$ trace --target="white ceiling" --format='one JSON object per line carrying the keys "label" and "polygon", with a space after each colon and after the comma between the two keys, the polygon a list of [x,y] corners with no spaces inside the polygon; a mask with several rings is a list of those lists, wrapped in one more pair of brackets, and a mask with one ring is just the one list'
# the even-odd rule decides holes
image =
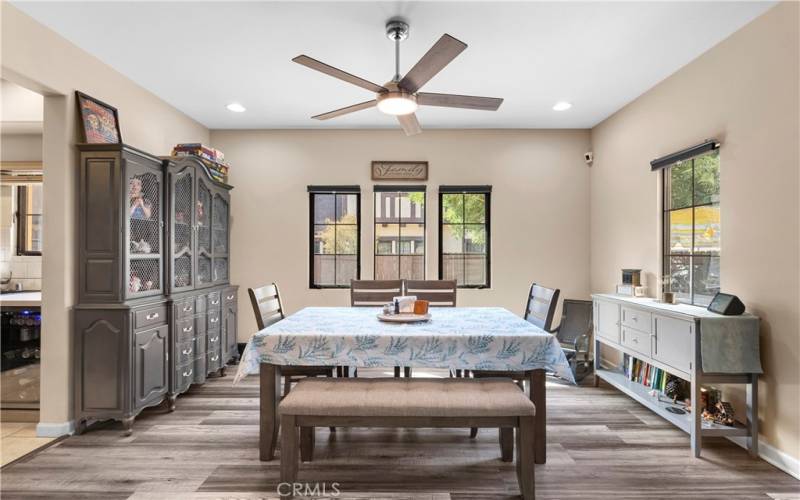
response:
{"label": "white ceiling", "polygon": [[[393,44],[384,36],[384,24],[390,16],[403,15],[411,25],[410,37],[401,46],[401,74],[407,71],[445,31],[470,46],[424,87],[424,91],[505,97],[499,112],[424,107],[417,113],[424,128],[584,128],[593,126],[771,7],[773,2],[334,2],[14,2],[17,7],[210,128],[396,128],[396,121],[373,108],[325,122],[310,121],[310,116],[370,99],[372,93],[290,62],[290,58],[303,53],[382,85],[393,75]],[[248,110],[238,114],[225,110],[226,103],[240,101]],[[573,103],[572,110],[553,112],[552,105],[561,99]]]}

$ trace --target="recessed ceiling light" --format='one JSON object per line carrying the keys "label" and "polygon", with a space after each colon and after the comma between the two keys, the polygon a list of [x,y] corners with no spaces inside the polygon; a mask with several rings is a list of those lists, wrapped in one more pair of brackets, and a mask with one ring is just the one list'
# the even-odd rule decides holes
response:
{"label": "recessed ceiling light", "polygon": [[553,110],[558,111],[562,111],[570,109],[572,106],[572,104],[568,102],[564,101],[559,101],[553,106]]}
{"label": "recessed ceiling light", "polygon": [[239,103],[235,102],[229,104],[225,107],[230,111],[240,113],[246,111],[246,108]]}

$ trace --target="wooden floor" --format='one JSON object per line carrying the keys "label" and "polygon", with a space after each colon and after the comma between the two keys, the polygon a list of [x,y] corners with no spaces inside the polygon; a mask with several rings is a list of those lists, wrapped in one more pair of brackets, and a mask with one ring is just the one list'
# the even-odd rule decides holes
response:
{"label": "wooden floor", "polygon": [[[0,495],[5,500],[21,498],[156,499],[236,499],[277,498],[279,461],[264,463],[258,461],[258,377],[250,377],[233,387],[230,375],[196,387],[178,399],[175,413],[151,409],[136,420],[132,437],[122,437],[121,426],[114,423],[65,440],[1,469]],[[575,387],[548,380],[548,464],[536,467],[536,491],[538,499],[588,499],[681,498],[685,499],[800,498],[800,482],[760,460],[750,459],[744,450],[721,438],[707,440],[702,459],[690,459],[688,436],[612,388]],[[340,499],[383,498],[387,499],[482,500],[515,498],[519,495],[513,464],[500,462],[496,430],[482,430],[476,440],[469,440],[467,429],[378,430],[341,428],[334,436],[326,429],[317,429],[315,462],[301,465],[299,480],[325,483],[330,494],[333,482],[339,483]]]}

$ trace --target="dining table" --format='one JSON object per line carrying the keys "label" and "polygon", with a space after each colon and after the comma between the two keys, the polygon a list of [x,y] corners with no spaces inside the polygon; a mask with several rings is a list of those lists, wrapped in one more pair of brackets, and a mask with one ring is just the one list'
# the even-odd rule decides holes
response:
{"label": "dining table", "polygon": [[522,373],[529,384],[529,396],[536,408],[534,463],[546,463],[546,408],[545,375],[547,371],[574,384],[572,371],[556,337],[503,308],[497,307],[454,307],[430,308],[430,320],[411,323],[393,323],[379,320],[381,308],[365,307],[307,307],[255,333],[245,346],[234,380],[234,385],[247,375],[259,373],[260,405],[259,447],[261,461],[268,461],[274,458],[279,429],[278,405],[281,397],[281,366],[326,366],[439,368],[457,370]]}

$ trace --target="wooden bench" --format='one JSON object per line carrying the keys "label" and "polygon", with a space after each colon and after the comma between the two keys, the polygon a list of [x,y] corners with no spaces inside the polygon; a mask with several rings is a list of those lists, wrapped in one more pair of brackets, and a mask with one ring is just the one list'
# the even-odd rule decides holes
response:
{"label": "wooden bench", "polygon": [[[301,442],[297,432],[302,433],[302,447],[313,447],[314,428],[327,426],[346,427],[421,428],[430,427],[459,428],[471,427],[500,428],[503,454],[512,454],[514,428],[516,432],[517,476],[523,499],[534,499],[534,424],[535,406],[513,381],[506,379],[305,379],[301,380],[279,406],[281,418],[281,483],[296,483]],[[303,455],[310,457],[310,450],[305,449]]]}

